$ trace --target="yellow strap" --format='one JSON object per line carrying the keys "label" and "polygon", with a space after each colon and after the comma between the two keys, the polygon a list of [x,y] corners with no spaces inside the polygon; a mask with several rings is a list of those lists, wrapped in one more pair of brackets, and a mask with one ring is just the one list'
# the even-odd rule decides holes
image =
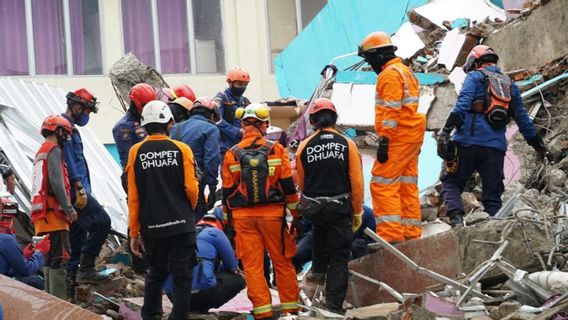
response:
{"label": "yellow strap", "polygon": [[241,167],[240,164],[235,164],[237,165],[231,165],[229,168],[231,173],[232,172],[236,172],[241,171]]}
{"label": "yellow strap", "polygon": [[282,160],[280,159],[269,159],[268,161],[268,165],[271,166],[276,166],[281,165]]}

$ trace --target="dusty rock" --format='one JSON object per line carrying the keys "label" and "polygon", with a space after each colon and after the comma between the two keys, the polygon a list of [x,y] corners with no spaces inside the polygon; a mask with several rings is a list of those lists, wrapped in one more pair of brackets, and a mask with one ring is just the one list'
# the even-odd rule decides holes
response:
{"label": "dusty rock", "polygon": [[408,310],[401,310],[395,311],[391,313],[387,316],[387,320],[403,320],[407,319],[420,320],[435,320],[438,316],[422,307],[416,305],[412,305]]}
{"label": "dusty rock", "polygon": [[422,207],[421,209],[422,221],[435,221],[438,215],[438,207]]}
{"label": "dusty rock", "polygon": [[519,312],[515,312],[504,318],[502,319],[505,320],[531,320],[536,319],[536,315]]}
{"label": "dusty rock", "polygon": [[356,319],[363,319],[386,320],[388,315],[388,314],[399,309],[400,303],[382,303],[384,304],[379,304],[348,310],[346,313],[346,317]]}
{"label": "dusty rock", "polygon": [[567,158],[563,158],[558,164],[557,167],[565,172],[567,172],[568,174],[568,156]]}
{"label": "dusty rock", "polygon": [[491,311],[489,316],[493,319],[495,320],[499,320],[504,318],[518,310],[521,306],[520,302],[512,301],[510,302],[505,302],[500,305],[492,311]]}
{"label": "dusty rock", "polygon": [[462,201],[464,208],[465,212],[468,213],[481,207],[482,206],[475,195],[475,194],[469,192],[465,192],[463,193],[462,194]]}
{"label": "dusty rock", "polygon": [[465,217],[465,221],[466,225],[471,225],[487,220],[489,220],[489,214],[483,211],[475,211]]}
{"label": "dusty rock", "polygon": [[567,174],[563,171],[560,169],[554,168],[547,173],[544,178],[545,183],[546,183],[549,188],[559,188],[564,187],[564,184],[567,178]]}
{"label": "dusty rock", "polygon": [[122,316],[120,314],[113,310],[108,309],[107,311],[106,309],[106,315],[107,315],[113,319],[117,320],[122,319]]}

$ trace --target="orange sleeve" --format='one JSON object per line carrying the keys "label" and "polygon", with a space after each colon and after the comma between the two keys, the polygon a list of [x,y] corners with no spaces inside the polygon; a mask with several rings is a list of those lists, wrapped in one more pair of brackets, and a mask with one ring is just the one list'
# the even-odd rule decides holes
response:
{"label": "orange sleeve", "polygon": [[301,160],[301,155],[302,155],[305,148],[306,143],[307,139],[305,141],[301,143],[297,150],[295,158],[297,181],[300,190],[301,192],[304,188],[304,171],[303,164]]}
{"label": "orange sleeve", "polygon": [[390,139],[394,137],[401,113],[402,107],[402,102],[404,95],[404,80],[397,71],[393,69],[383,71],[379,76],[376,87],[375,123],[375,130],[379,136],[384,136]]}
{"label": "orange sleeve", "polygon": [[363,214],[364,187],[364,180],[362,166],[362,160],[359,153],[356,144],[352,140],[348,139],[349,151],[349,173],[351,188],[351,198],[354,214]]}
{"label": "orange sleeve", "polygon": [[129,220],[129,234],[131,238],[135,238],[139,236],[140,232],[139,209],[140,206],[135,173],[134,166],[138,151],[142,143],[143,142],[136,144],[130,149],[127,164],[124,170],[127,172],[128,188],[128,198]]}
{"label": "orange sleeve", "polygon": [[189,199],[193,209],[195,209],[198,201],[199,185],[195,172],[195,163],[193,154],[191,148],[187,145],[181,142],[175,141],[176,145],[181,149],[183,157],[184,178],[185,192],[188,199]]}

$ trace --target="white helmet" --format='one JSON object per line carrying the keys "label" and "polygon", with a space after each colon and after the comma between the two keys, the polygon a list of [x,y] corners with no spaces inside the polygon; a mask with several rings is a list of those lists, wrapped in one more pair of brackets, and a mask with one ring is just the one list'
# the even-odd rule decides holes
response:
{"label": "white helmet", "polygon": [[157,123],[166,124],[173,120],[173,116],[168,106],[165,102],[158,100],[154,100],[149,102],[144,106],[141,117],[141,125],[144,126],[153,123]]}
{"label": "white helmet", "polygon": [[261,121],[270,121],[270,110],[266,104],[258,103],[252,103],[244,108],[238,108],[235,112],[236,118],[243,120],[249,118],[254,118]]}

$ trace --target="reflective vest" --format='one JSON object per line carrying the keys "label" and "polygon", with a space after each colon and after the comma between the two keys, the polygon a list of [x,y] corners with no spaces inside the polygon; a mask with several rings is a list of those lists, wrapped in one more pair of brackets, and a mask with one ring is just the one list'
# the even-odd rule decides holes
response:
{"label": "reflective vest", "polygon": [[[32,201],[31,218],[32,222],[45,218],[47,213],[51,211],[58,217],[68,221],[68,219],[65,213],[59,204],[53,192],[49,183],[49,178],[47,162],[48,154],[55,148],[59,148],[59,145],[55,143],[46,141],[42,145],[35,156],[33,170]],[[70,186],[68,178],[68,174],[63,156],[62,155],[61,164],[63,169],[64,181],[67,197],[70,198]]]}

